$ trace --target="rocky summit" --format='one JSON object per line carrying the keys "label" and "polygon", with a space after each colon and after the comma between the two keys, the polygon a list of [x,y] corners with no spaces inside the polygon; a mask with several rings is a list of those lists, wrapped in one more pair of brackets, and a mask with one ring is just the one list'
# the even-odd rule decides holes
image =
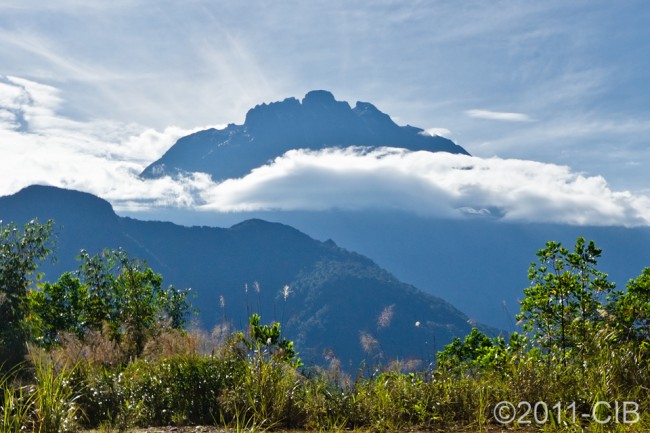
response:
{"label": "rocky summit", "polygon": [[264,164],[292,149],[303,149],[318,150],[330,147],[362,146],[367,147],[394,147],[417,151],[443,152],[469,154],[466,150],[444,137],[428,135],[423,129],[408,125],[400,127],[386,114],[368,102],[357,102],[353,109],[346,101],[337,101],[332,93],[322,90],[315,90],[306,94],[302,101],[295,98],[288,98],[282,101],[259,105],[248,111],[243,125],[230,124],[224,130],[208,129],[181,138],[158,160],[149,165],[140,175],[145,178],[151,178],[195,172],[208,173],[216,180],[246,176],[251,170]]}

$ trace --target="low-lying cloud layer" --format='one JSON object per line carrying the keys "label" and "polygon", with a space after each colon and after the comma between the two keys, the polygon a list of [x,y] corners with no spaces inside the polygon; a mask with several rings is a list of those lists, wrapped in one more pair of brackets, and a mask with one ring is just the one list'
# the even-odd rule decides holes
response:
{"label": "low-lying cloud layer", "polygon": [[119,212],[170,207],[192,208],[205,212],[237,212],[266,210],[397,209],[437,217],[490,217],[513,221],[552,222],[583,225],[650,225],[650,198],[626,192],[613,191],[602,176],[584,176],[565,166],[523,160],[474,157],[442,153],[412,152],[394,148],[368,149],[360,148],[328,149],[321,151],[292,150],[241,178],[214,183],[207,174],[196,173],[186,177],[143,180],[137,176],[145,166],[157,158],[180,137],[193,131],[170,127],[161,132],[141,127],[94,120],[74,121],[58,114],[62,101],[57,89],[14,77],[0,78],[0,195],[11,194],[30,184],[46,184],[87,191],[109,200]]}
{"label": "low-lying cloud layer", "polygon": [[270,164],[257,169],[243,179],[231,179],[203,191],[201,195],[206,204],[199,208],[221,211],[284,210],[306,210],[385,208],[401,209],[424,215],[451,217],[463,214],[488,215],[514,221],[556,222],[570,224],[619,225],[650,225],[650,199],[625,192],[613,192],[601,176],[585,177],[567,167],[531,161],[494,158],[487,159],[443,153],[412,152],[401,149],[385,148],[370,151],[362,148],[348,148],[319,151],[291,150]]}

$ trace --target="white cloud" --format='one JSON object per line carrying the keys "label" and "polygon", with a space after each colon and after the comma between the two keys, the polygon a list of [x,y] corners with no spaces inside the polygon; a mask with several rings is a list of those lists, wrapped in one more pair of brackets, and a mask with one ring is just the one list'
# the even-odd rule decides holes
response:
{"label": "white cloud", "polygon": [[[639,190],[647,188],[647,162],[631,171],[629,161],[648,161],[647,130],[629,129],[603,139],[598,130],[609,121],[622,125],[647,120],[650,92],[643,92],[647,80],[644,59],[650,43],[650,26],[641,26],[637,8],[621,8],[610,2],[509,2],[508,8],[494,8],[492,3],[473,4],[471,8],[459,8],[455,2],[392,2],[388,1],[279,3],[192,1],[190,8],[183,2],[153,2],[149,0],[117,0],[109,2],[91,2],[80,0],[0,0],[0,73],[24,77],[57,86],[66,94],[66,113],[74,118],[101,118],[152,126],[160,130],[171,124],[187,127],[218,122],[242,122],[247,109],[257,104],[302,95],[311,89],[323,88],[352,103],[358,99],[371,102],[401,124],[443,126],[453,131],[453,138],[475,155],[536,159],[569,165],[575,169],[605,175],[611,186]],[[0,112],[0,123],[6,126],[20,123],[11,110]],[[462,113],[473,108],[481,114],[506,120],[479,121]],[[580,130],[594,122],[594,130]]]}
{"label": "white cloud", "polygon": [[465,111],[465,113],[468,117],[481,119],[514,122],[526,122],[531,121],[530,117],[526,114],[513,112],[502,112],[483,110],[475,109]]}
{"label": "white cloud", "polygon": [[192,206],[199,190],[203,190],[210,181],[206,175],[195,174],[180,180],[165,178],[152,181],[143,181],[137,176],[149,163],[158,158],[180,137],[204,128],[188,129],[169,127],[162,131],[146,129],[138,125],[101,121],[78,122],[57,114],[62,102],[55,88],[15,77],[0,77],[0,174],[0,195],[12,194],[25,186],[33,184],[46,184],[90,192],[109,200],[119,209],[136,209],[143,206]]}
{"label": "white cloud", "polygon": [[414,152],[393,148],[369,149],[356,147],[318,151],[292,150],[241,178],[214,183],[207,174],[196,173],[177,179],[168,177],[144,181],[137,176],[148,164],[158,158],[180,137],[195,131],[172,127],[157,131],[136,125],[94,120],[85,122],[72,120],[58,114],[62,101],[57,89],[14,77],[0,78],[0,195],[11,194],[30,184],[47,184],[90,192],[111,201],[117,210],[134,211],[164,207],[180,207],[212,212],[237,212],[266,210],[399,209],[423,215],[447,217],[491,217],[511,221],[528,221],[602,225],[650,225],[650,198],[646,195],[613,190],[602,176],[585,176],[565,166],[518,159],[484,158],[442,153]]}
{"label": "white cloud", "polygon": [[201,197],[206,203],[200,209],[213,211],[300,210],[395,208],[426,215],[449,217],[465,214],[492,215],[511,221],[553,222],[580,225],[650,225],[650,198],[625,192],[612,191],[601,176],[588,177],[571,171],[569,167],[523,160],[475,157],[442,153],[414,152],[391,148],[368,150],[360,147],[319,151],[293,150],[278,158],[271,164],[257,169],[244,178],[227,180],[204,192]]}

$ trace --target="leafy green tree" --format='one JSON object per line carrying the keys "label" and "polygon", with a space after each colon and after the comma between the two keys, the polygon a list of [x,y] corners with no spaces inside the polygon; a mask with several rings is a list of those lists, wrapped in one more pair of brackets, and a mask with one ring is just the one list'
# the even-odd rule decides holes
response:
{"label": "leafy green tree", "polygon": [[129,337],[127,353],[132,356],[138,356],[142,353],[147,341],[166,327],[182,330],[189,309],[188,290],[177,290],[172,286],[162,288],[162,275],[156,273],[142,260],[129,258],[127,252],[121,250],[105,251],[95,256],[89,256],[86,252],[82,252],[80,274],[87,288],[87,297],[84,314],[86,324],[95,329],[101,329],[104,324],[108,325],[114,340],[122,343],[125,336]]}
{"label": "leafy green tree", "polygon": [[526,337],[514,332],[507,341],[502,337],[491,338],[474,327],[469,334],[462,340],[458,337],[454,338],[450,344],[446,345],[444,349],[437,354],[436,358],[439,369],[456,373],[465,372],[481,372],[487,370],[499,370],[503,372],[507,366],[509,361],[527,345]]}
{"label": "leafy green tree", "polygon": [[79,338],[83,338],[87,325],[85,321],[85,311],[88,300],[87,286],[83,285],[79,279],[66,271],[55,284],[47,282],[43,285],[42,290],[33,290],[29,292],[30,308],[33,333],[32,337],[40,346],[49,347],[57,343],[57,336],[61,331],[73,333]]}
{"label": "leafy green tree", "polygon": [[627,291],[623,293],[617,293],[607,313],[614,315],[612,317],[621,339],[639,344],[650,345],[650,268],[645,268],[639,276],[635,279],[630,280],[627,285]]}
{"label": "leafy green tree", "polygon": [[[147,341],[156,334],[165,323],[164,323],[173,312],[167,310],[168,306],[166,292],[162,287],[162,276],[156,273],[142,262],[136,259],[130,259],[122,252],[118,252],[120,272],[115,280],[114,291],[118,298],[117,306],[119,311],[115,312],[119,318],[122,332],[127,332],[133,341],[132,354],[137,356],[142,353]],[[185,313],[185,307],[181,313]]]}
{"label": "leafy green tree", "polygon": [[163,289],[161,275],[157,274],[141,260],[129,258],[124,250],[106,250],[92,257],[85,251],[81,251],[78,278],[69,273],[63,274],[56,283],[45,283],[41,290],[29,292],[35,341],[47,348],[56,344],[60,332],[75,333],[82,341],[89,332],[109,330],[108,338],[121,344],[128,356],[140,356],[148,341],[166,328],[183,329],[189,308],[188,290],[177,290],[172,286]]}
{"label": "leafy green tree", "polygon": [[443,369],[456,369],[462,365],[476,360],[485,350],[493,347],[493,341],[486,335],[477,329],[473,327],[471,331],[464,339],[455,337],[450,344],[446,345],[444,349],[437,354],[436,358],[439,367]]}
{"label": "leafy green tree", "polygon": [[250,350],[254,352],[259,356],[269,358],[276,361],[284,362],[296,368],[303,365],[294,348],[294,343],[281,337],[281,331],[280,324],[276,322],[270,325],[261,325],[261,316],[255,313],[249,317],[249,338],[242,333],[238,333],[238,339]]}
{"label": "leafy green tree", "polygon": [[615,285],[607,280],[607,275],[596,269],[597,259],[601,256],[602,250],[596,247],[593,241],[586,243],[583,237],[579,237],[573,251],[569,251],[558,242],[548,242],[545,248],[538,251],[537,255],[539,263],[532,263],[529,269],[530,286],[524,289],[525,298],[521,303],[521,311],[516,318],[523,323],[524,330],[532,332],[538,344],[546,350],[548,354],[566,363],[567,358],[576,350],[583,356],[594,333],[604,322],[601,312],[603,308],[602,301],[612,294]]}
{"label": "leafy green tree", "polygon": [[14,224],[3,224],[0,220],[0,364],[6,368],[10,368],[23,359],[26,350],[25,343],[29,337],[25,319],[29,313],[29,304],[27,300],[27,294],[30,289],[39,278],[35,273],[39,262],[50,254],[53,242],[52,235],[52,221],[42,224],[35,219],[24,225],[22,231]]}
{"label": "leafy green tree", "polygon": [[80,279],[86,287],[87,295],[84,301],[83,320],[84,326],[88,329],[101,330],[105,323],[109,326],[113,338],[119,338],[119,296],[115,289],[117,275],[119,271],[117,263],[120,252],[107,249],[95,255],[91,256],[86,250],[82,250],[79,257],[80,265],[78,273]]}

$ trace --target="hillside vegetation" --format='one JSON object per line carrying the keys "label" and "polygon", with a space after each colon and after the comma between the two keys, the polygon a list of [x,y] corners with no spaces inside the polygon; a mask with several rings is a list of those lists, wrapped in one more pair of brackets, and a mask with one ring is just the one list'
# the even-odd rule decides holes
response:
{"label": "hillside vegetation", "polygon": [[[496,427],[538,429],[542,431],[648,431],[650,427],[650,268],[646,268],[621,291],[598,268],[601,249],[579,237],[571,250],[554,241],[541,248],[529,270],[530,285],[525,290],[518,319],[522,332],[493,338],[476,329],[446,346],[431,365],[416,365],[403,360],[387,360],[373,356],[381,349],[372,335],[360,335],[360,344],[368,355],[366,362],[352,368],[344,367],[333,352],[327,355],[328,366],[303,365],[298,348],[282,334],[281,322],[265,322],[251,302],[247,329],[233,329],[226,316],[210,333],[186,326],[190,307],[187,291],[163,286],[162,278],[145,263],[120,250],[91,255],[82,250],[78,270],[62,274],[56,282],[41,282],[37,273],[40,262],[48,258],[53,245],[52,224],[33,221],[20,228],[12,224],[0,225],[0,360],[2,364],[0,424],[1,432],[64,432],[92,428],[119,432],[137,426],[210,424],[250,431],[276,429],[404,431],[416,429],[485,431]],[[389,307],[377,319],[378,330],[392,315]],[[284,297],[291,297],[291,288],[286,287]]]}
{"label": "hillside vegetation", "polygon": [[[379,342],[374,357],[386,359],[429,359],[456,336],[470,333],[469,317],[447,302],[399,280],[369,258],[340,247],[333,241],[320,242],[289,226],[257,219],[245,220],[229,228],[209,227],[186,227],[164,222],[143,221],[117,216],[109,203],[88,193],[43,186],[30,186],[12,196],[0,197],[0,219],[24,223],[36,218],[42,221],[54,220],[53,232],[56,236],[56,262],[43,260],[38,270],[43,272],[45,280],[54,281],[61,275],[79,268],[80,263],[75,259],[83,248],[92,257],[107,248],[128,251],[130,256],[139,258],[165,277],[165,284],[192,289],[189,300],[201,310],[191,316],[191,321],[202,328],[211,329],[225,321],[244,329],[251,313],[256,312],[269,321],[282,321],[284,335],[300,347],[303,360],[310,365],[324,363],[324,350],[333,351],[346,367],[355,369],[368,355],[359,344],[359,333],[363,332]],[[392,313],[390,326],[377,327],[377,317],[388,307]],[[284,286],[290,286],[291,296],[284,296]],[[488,328],[473,324],[488,332]]]}

